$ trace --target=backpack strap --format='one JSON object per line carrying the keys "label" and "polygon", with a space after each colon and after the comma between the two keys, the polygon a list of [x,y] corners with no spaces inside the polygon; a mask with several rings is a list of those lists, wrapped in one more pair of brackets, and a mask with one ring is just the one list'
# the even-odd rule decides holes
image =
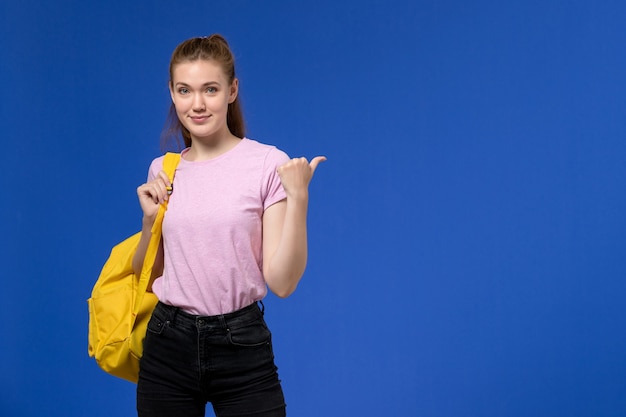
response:
{"label": "backpack strap", "polygon": [[[162,237],[162,224],[165,212],[167,208],[167,199],[159,208],[156,218],[152,227],[152,236],[145,255],[143,266],[137,287],[136,296],[134,304],[133,313],[136,317],[142,304],[145,293],[152,283],[152,271]],[[167,153],[164,158],[163,163],[163,169],[173,185],[176,167],[180,161],[181,154],[177,153]]]}

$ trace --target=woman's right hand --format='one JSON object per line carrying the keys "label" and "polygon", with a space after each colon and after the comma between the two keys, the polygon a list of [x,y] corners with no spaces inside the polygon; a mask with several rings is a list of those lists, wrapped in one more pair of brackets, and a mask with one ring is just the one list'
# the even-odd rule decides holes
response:
{"label": "woman's right hand", "polygon": [[171,183],[167,175],[164,171],[160,171],[155,179],[141,185],[137,189],[137,193],[139,201],[144,217],[144,221],[154,222],[160,205],[168,199],[168,187],[171,187]]}

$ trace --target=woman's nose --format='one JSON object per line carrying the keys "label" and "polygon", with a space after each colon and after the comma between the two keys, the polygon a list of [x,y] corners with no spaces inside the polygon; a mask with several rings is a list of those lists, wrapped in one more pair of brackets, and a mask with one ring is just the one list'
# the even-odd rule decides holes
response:
{"label": "woman's nose", "polygon": [[193,104],[192,102],[192,107],[194,111],[203,111],[207,108],[206,107],[201,95],[197,93],[194,97]]}

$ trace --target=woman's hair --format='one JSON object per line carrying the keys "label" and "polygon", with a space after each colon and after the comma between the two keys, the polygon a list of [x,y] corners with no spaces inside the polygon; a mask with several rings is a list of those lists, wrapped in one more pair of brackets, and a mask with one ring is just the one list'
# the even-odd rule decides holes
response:
{"label": "woman's hair", "polygon": [[[235,78],[235,65],[233,55],[225,38],[217,33],[207,37],[199,37],[188,39],[177,46],[172,55],[169,67],[169,82],[171,87],[175,67],[180,63],[201,60],[213,61],[221,66],[231,85]],[[191,146],[191,139],[190,132],[182,124],[177,116],[175,107],[172,102],[161,136],[162,145],[165,149],[173,140],[179,147],[181,136],[185,147]],[[231,133],[239,138],[243,138],[245,134],[245,125],[238,95],[234,101],[228,105],[227,116],[227,125]]]}

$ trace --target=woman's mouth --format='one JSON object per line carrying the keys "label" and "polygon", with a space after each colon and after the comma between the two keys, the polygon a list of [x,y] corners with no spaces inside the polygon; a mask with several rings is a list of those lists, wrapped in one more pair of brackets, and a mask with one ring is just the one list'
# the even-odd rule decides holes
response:
{"label": "woman's mouth", "polygon": [[203,116],[191,116],[190,118],[194,124],[201,124],[205,122],[205,121],[209,119],[210,115],[205,115]]}

